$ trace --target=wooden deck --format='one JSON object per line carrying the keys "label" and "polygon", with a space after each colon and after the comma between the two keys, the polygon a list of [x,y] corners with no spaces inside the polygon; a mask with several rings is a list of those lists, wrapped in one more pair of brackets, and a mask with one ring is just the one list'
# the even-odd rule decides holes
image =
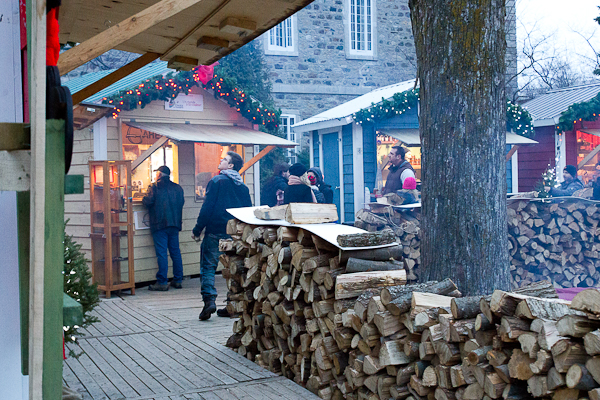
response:
{"label": "wooden deck", "polygon": [[[83,354],[77,359],[68,357],[63,366],[63,380],[66,385],[82,394],[85,399],[130,399],[143,400],[207,399],[280,400],[319,399],[315,395],[291,381],[272,373],[223,346],[232,331],[233,319],[219,318],[215,313],[209,321],[199,321],[198,316],[203,306],[201,299],[199,279],[184,280],[182,290],[171,289],[167,292],[151,292],[144,288],[138,289],[135,296],[125,295],[105,300],[94,310],[100,321],[87,329],[85,337],[78,340],[80,346],[72,345],[67,348]],[[224,303],[226,290],[224,280],[217,275],[217,289],[220,294],[217,303],[219,309]]]}

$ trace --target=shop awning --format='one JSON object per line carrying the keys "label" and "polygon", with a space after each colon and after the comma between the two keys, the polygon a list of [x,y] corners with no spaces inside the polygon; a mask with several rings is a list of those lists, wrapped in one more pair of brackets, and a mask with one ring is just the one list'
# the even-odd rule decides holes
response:
{"label": "shop awning", "polygon": [[[378,131],[378,133],[390,136],[402,142],[409,147],[420,146],[420,138],[418,129],[386,129]],[[506,144],[513,145],[534,144],[538,143],[537,141],[521,136],[511,132],[506,132]]]}
{"label": "shop awning", "polygon": [[266,133],[242,127],[227,125],[214,125],[171,123],[129,122],[123,121],[127,125],[144,130],[150,131],[177,141],[184,141],[204,143],[213,143],[227,145],[231,144],[252,145],[268,145],[280,147],[292,148],[299,145],[295,142]]}

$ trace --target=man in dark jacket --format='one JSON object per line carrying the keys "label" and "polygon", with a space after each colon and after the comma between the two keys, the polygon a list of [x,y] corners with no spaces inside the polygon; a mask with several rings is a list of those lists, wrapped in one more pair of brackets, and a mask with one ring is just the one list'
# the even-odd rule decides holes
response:
{"label": "man in dark jacket", "polygon": [[385,186],[383,190],[382,194],[394,193],[398,190],[402,189],[404,180],[409,177],[415,178],[414,170],[410,164],[405,158],[406,153],[406,149],[401,146],[393,146],[388,156],[388,161],[391,165],[387,177]]}
{"label": "man in dark jacket", "polygon": [[207,320],[216,310],[216,304],[217,292],[215,286],[215,275],[219,257],[219,240],[227,238],[226,227],[228,220],[233,218],[226,210],[230,208],[248,207],[252,206],[249,190],[244,183],[238,171],[243,167],[243,161],[240,155],[230,151],[221,161],[218,167],[220,173],[209,181],[206,192],[206,197],[199,214],[196,225],[193,229],[192,238],[199,242],[201,232],[205,230],[204,238],[202,242],[200,267],[201,281],[201,292],[204,304],[203,309],[199,316],[199,320]]}
{"label": "man in dark jacket", "polygon": [[147,193],[141,201],[149,211],[150,217],[150,226],[154,242],[158,265],[157,280],[155,284],[149,286],[149,290],[160,291],[165,291],[169,289],[167,277],[168,271],[167,249],[170,254],[173,264],[173,279],[170,285],[177,289],[181,289],[183,276],[182,260],[179,245],[179,233],[182,229],[182,210],[184,203],[184,193],[182,187],[170,180],[170,169],[166,166],[161,166],[156,171],[156,182],[149,187]]}
{"label": "man in dark jacket", "polygon": [[564,180],[558,188],[550,188],[549,192],[551,196],[556,197],[572,196],[574,192],[578,190],[583,189],[583,185],[581,181],[577,178],[577,168],[573,165],[566,165],[563,171],[563,176]]}
{"label": "man in dark jacket", "polygon": [[278,192],[281,191],[281,198],[283,198],[283,192],[288,187],[289,169],[289,164],[285,163],[280,163],[275,165],[273,169],[274,175],[265,182],[261,195],[261,205],[267,205],[270,207],[281,205],[283,201],[279,205],[278,202]]}

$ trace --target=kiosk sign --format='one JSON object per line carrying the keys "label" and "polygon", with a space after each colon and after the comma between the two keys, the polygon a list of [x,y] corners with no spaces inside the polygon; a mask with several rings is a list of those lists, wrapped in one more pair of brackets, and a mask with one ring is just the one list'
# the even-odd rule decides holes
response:
{"label": "kiosk sign", "polygon": [[175,98],[165,102],[165,110],[190,111],[203,111],[203,95],[197,94],[190,94],[188,95],[180,95]]}

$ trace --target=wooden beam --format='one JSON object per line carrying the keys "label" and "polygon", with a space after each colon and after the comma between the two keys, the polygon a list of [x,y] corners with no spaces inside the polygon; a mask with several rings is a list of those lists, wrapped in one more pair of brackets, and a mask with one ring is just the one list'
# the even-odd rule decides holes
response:
{"label": "wooden beam", "polygon": [[506,158],[506,162],[508,162],[512,157],[517,150],[518,150],[519,146],[520,145],[513,145],[509,152],[507,153]]}
{"label": "wooden beam", "polygon": [[257,162],[277,146],[272,145],[268,145],[250,160],[244,164],[244,166],[240,169],[239,173],[242,174],[254,164]]}
{"label": "wooden beam", "polygon": [[60,74],[63,75],[123,43],[157,24],[202,1],[203,0],[161,0],[161,1],[126,19],[102,32],[60,55],[58,63]]}
{"label": "wooden beam", "polygon": [[159,58],[160,54],[156,53],[145,53],[140,57],[125,65],[108,75],[86,87],[80,90],[72,95],[73,104],[74,106],[78,104],[82,101],[124,78],[130,74]]}
{"label": "wooden beam", "polygon": [[179,40],[166,51],[161,57],[162,60],[167,60],[173,51],[195,33],[199,29],[209,20],[226,6],[231,0],[224,0],[216,7],[204,18],[194,27],[188,32]]}
{"label": "wooden beam", "polygon": [[[44,309],[45,231],[46,168],[46,78],[46,0],[27,0],[27,41],[29,105],[29,111],[31,127],[31,158],[30,231],[30,259],[29,316],[28,326],[29,336],[29,399],[44,399],[46,394],[44,387],[48,387],[48,379],[45,375],[46,368],[44,356],[45,349],[44,334]],[[62,389],[59,385],[60,390],[49,394],[49,398],[61,398]]]}
{"label": "wooden beam", "polygon": [[169,139],[168,137],[164,136],[159,139],[149,148],[142,153],[137,159],[132,162],[132,164],[131,168],[132,172],[145,160],[153,153],[159,148],[165,144]]}
{"label": "wooden beam", "polygon": [[591,159],[600,151],[600,145],[598,145],[586,156],[584,158],[577,166],[578,171],[580,169]]}

